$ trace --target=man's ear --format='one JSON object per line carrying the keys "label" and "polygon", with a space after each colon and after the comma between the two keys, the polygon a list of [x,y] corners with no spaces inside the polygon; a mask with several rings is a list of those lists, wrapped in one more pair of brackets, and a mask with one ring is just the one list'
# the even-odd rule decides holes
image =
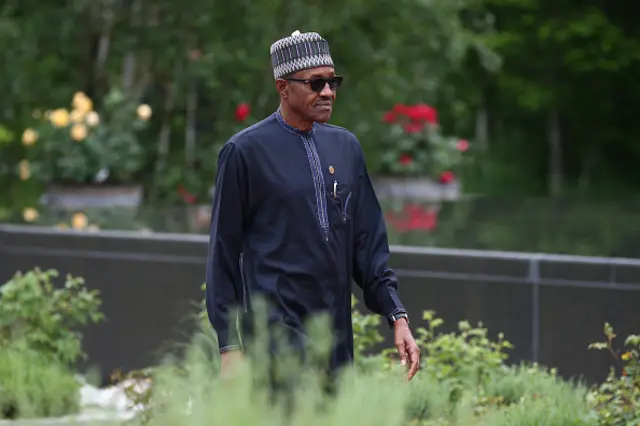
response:
{"label": "man's ear", "polygon": [[289,95],[288,90],[288,85],[286,81],[284,80],[279,79],[275,81],[276,87],[276,88],[281,98],[286,99],[287,99]]}

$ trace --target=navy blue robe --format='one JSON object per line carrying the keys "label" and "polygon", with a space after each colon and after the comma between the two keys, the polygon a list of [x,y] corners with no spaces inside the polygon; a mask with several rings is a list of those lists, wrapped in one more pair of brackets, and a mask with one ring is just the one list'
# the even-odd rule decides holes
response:
{"label": "navy blue robe", "polygon": [[209,318],[217,333],[221,352],[238,348],[236,318],[229,318],[230,308],[238,307],[241,312],[251,312],[251,298],[260,295],[269,303],[269,322],[281,324],[304,337],[304,324],[313,313],[328,313],[332,319],[336,340],[330,360],[332,370],[353,361],[353,339],[351,309],[352,280],[362,289],[366,308],[387,318],[405,310],[399,299],[396,274],[388,267],[389,249],[383,215],[366,168],[362,149],[355,135],[343,128],[326,124],[315,123],[311,131],[302,131],[289,126],[277,111],[262,121],[234,135],[224,146],[219,154],[206,275],[206,301]]}

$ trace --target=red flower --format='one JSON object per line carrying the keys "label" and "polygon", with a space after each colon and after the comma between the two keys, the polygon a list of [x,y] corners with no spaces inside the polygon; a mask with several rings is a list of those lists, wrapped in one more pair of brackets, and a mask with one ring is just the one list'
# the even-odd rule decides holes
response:
{"label": "red flower", "polygon": [[393,111],[389,111],[385,113],[383,117],[383,121],[390,124],[395,122],[397,118],[397,116],[395,112]]}
{"label": "red flower", "polygon": [[460,152],[464,152],[468,150],[469,146],[469,142],[466,140],[462,139],[457,142],[457,148]]}
{"label": "red flower", "polygon": [[433,107],[423,104],[417,104],[412,106],[407,109],[406,114],[411,120],[415,122],[422,123],[427,122],[433,124],[437,124],[437,111]]}
{"label": "red flower", "polygon": [[402,115],[407,115],[407,113],[410,107],[407,106],[402,104],[396,104],[393,109],[392,112]]}
{"label": "red flower", "polygon": [[440,176],[440,183],[444,184],[448,184],[452,182],[455,178],[455,176],[453,172],[451,171],[444,171]]}
{"label": "red flower", "polygon": [[407,227],[411,230],[431,230],[435,229],[437,222],[437,214],[435,211],[426,209],[419,205],[409,204],[405,206],[405,212],[408,216]]}
{"label": "red flower", "polygon": [[413,134],[421,132],[425,126],[421,123],[408,123],[404,126],[404,130],[409,134]]}
{"label": "red flower", "polygon": [[398,215],[392,212],[387,213],[385,218],[388,223],[393,226],[396,231],[401,232],[405,232],[415,230],[422,230],[433,231],[437,225],[437,212],[434,210],[428,210],[419,205],[407,204],[405,207],[402,215]]}
{"label": "red flower", "polygon": [[180,185],[179,186],[177,192],[185,203],[190,204],[195,204],[196,202],[196,196],[188,191],[184,186]]}
{"label": "red flower", "polygon": [[403,232],[408,230],[408,225],[405,220],[397,216],[394,212],[390,212],[385,215],[385,219],[387,223],[391,224],[395,230],[399,232]]}
{"label": "red flower", "polygon": [[250,106],[246,103],[242,103],[237,106],[235,113],[235,117],[237,121],[241,122],[246,120],[250,113]]}
{"label": "red flower", "polygon": [[406,154],[402,154],[399,159],[399,163],[403,166],[408,166],[413,163],[413,159],[410,155]]}

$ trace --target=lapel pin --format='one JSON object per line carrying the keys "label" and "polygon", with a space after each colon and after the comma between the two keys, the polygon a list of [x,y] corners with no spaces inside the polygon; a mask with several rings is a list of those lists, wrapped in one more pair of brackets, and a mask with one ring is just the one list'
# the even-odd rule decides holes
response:
{"label": "lapel pin", "polygon": [[330,174],[334,174],[335,170],[333,166],[330,165],[328,169]]}

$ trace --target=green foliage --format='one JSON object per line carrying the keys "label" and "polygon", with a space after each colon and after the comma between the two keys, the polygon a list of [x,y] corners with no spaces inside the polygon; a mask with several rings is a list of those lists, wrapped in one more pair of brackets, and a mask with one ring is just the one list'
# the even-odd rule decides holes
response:
{"label": "green foliage", "polygon": [[8,345],[4,342],[0,354],[0,419],[5,418],[13,419],[22,418],[55,417],[77,412],[78,410],[80,384],[68,368],[57,362],[51,362],[51,359],[26,347],[16,344]]}
{"label": "green foliage", "polygon": [[0,125],[0,149],[2,149],[4,145],[8,144],[9,143],[13,140],[13,135],[11,131],[5,126],[1,124]]}
{"label": "green foliage", "polygon": [[567,383],[559,382],[542,390],[544,392],[522,399],[519,403],[510,405],[501,409],[490,411],[475,424],[481,426],[511,426],[516,425],[531,426],[546,425],[579,426],[593,426],[597,425],[591,414],[585,398],[586,392],[583,388],[576,388]]}
{"label": "green foliage", "polygon": [[[18,134],[33,121],[32,112],[37,108],[66,104],[75,91],[82,90],[101,106],[112,88],[118,88],[134,102],[145,101],[157,111],[141,141],[145,153],[143,169],[139,175],[151,187],[161,186],[162,201],[180,202],[173,196],[180,183],[204,200],[212,182],[218,148],[241,125],[233,115],[238,104],[245,102],[251,105],[252,117],[257,120],[276,110],[278,101],[269,60],[269,44],[297,29],[318,32],[328,39],[339,72],[347,77],[332,122],[354,130],[362,142],[375,172],[383,141],[381,112],[397,102],[428,102],[453,110],[468,117],[473,96],[454,91],[456,84],[447,78],[455,70],[463,70],[467,56],[479,57],[480,69],[495,69],[496,56],[485,44],[483,34],[491,32],[492,21],[476,0],[448,2],[402,1],[390,9],[386,0],[366,2],[315,2],[268,0],[255,5],[241,2],[214,8],[209,1],[195,4],[187,10],[176,0],[152,2],[106,2],[76,1],[63,5],[37,7],[30,1],[9,0],[0,7],[0,44],[17,48],[2,53],[5,79],[0,82],[6,116],[11,117],[10,128]],[[92,182],[98,171],[93,164],[66,164],[64,170],[58,168],[55,177]],[[123,151],[121,158],[127,175],[139,165],[125,165],[137,158]],[[24,151],[19,145],[10,151],[12,165],[19,163]],[[79,146],[71,144],[71,158],[79,158]],[[110,177],[129,178],[119,176],[114,166]],[[469,10],[474,19],[465,19]],[[57,21],[55,28],[47,25]]]}
{"label": "green foliage", "polygon": [[[605,3],[565,2],[560,6],[543,0],[488,0],[486,4],[493,13],[497,31],[485,40],[504,60],[499,74],[485,85],[484,102],[492,118],[492,125],[502,130],[493,130],[491,137],[491,155],[487,165],[493,177],[488,184],[495,191],[504,193],[509,186],[521,193],[526,190],[531,195],[549,195],[549,189],[539,184],[548,182],[551,174],[560,174],[565,193],[597,194],[624,193],[637,184],[639,176],[633,167],[638,151],[637,145],[629,143],[629,134],[638,134],[638,124],[622,127],[616,124],[631,117],[623,111],[634,105],[640,85],[619,76],[638,74],[640,33],[625,30],[631,17],[623,8],[608,8]],[[555,112],[562,116],[560,147],[562,158],[556,157],[549,161],[551,146],[549,134],[555,130],[552,117]],[[583,125],[573,126],[566,123],[578,121]],[[615,102],[618,108],[610,108],[611,102]],[[619,91],[628,94],[618,98]]]}
{"label": "green foliage", "polygon": [[622,363],[622,371],[619,375],[612,366],[606,381],[591,393],[590,397],[597,413],[598,424],[602,426],[633,425],[640,425],[640,335],[629,335],[624,342],[625,350],[621,354],[619,350],[613,350],[613,340],[617,337],[612,326],[606,322],[604,332],[607,341],[589,344],[590,349],[609,351],[617,361]]}
{"label": "green foliage", "polygon": [[70,366],[84,355],[81,348],[81,333],[77,330],[81,326],[101,321],[103,316],[99,309],[101,302],[98,290],[88,290],[85,286],[83,279],[67,276],[61,288],[55,288],[53,280],[59,274],[53,270],[43,271],[35,269],[24,274],[18,273],[9,281],[0,287],[0,346],[19,344],[40,354],[51,361]]}
{"label": "green foliage", "polygon": [[[231,378],[221,379],[218,374],[219,356],[214,334],[207,324],[197,333],[182,357],[168,359],[158,367],[136,374],[139,380],[152,383],[151,387],[132,395],[135,402],[147,406],[133,424],[155,425],[244,424],[297,426],[334,424],[412,426],[541,425],[595,425],[585,398],[586,391],[583,387],[560,379],[555,373],[536,366],[507,367],[502,363],[507,342],[488,340],[485,330],[461,324],[459,333],[436,335],[434,331],[442,322],[432,314],[425,315],[428,322],[422,333],[422,345],[440,351],[457,335],[454,346],[460,353],[460,360],[453,360],[453,350],[446,356],[437,356],[429,364],[429,354],[424,354],[425,367],[412,382],[403,385],[403,370],[396,362],[377,363],[378,369],[364,368],[360,364],[348,369],[339,377],[333,393],[326,393],[326,379],[321,361],[328,353],[330,332],[326,321],[316,321],[309,325],[310,342],[315,342],[309,349],[312,362],[303,364],[286,349],[272,360],[267,355],[266,338],[259,337],[266,329],[258,326],[264,313],[264,306],[258,303],[256,325],[259,329],[258,338]],[[356,344],[360,358],[383,359],[378,355],[368,354],[380,341],[375,322],[368,319],[374,315],[364,315],[354,310],[354,324]],[[488,359],[482,386],[478,385],[478,368],[449,368],[451,364],[480,363]],[[279,386],[276,394],[270,384],[269,367],[277,372]],[[464,378],[466,385],[459,388],[458,381]],[[452,400],[451,395],[457,393],[458,399]],[[133,380],[129,389],[136,388]]]}
{"label": "green foliage", "polygon": [[479,388],[485,385],[488,378],[501,368],[508,355],[503,351],[513,346],[505,340],[501,332],[495,342],[488,338],[488,330],[480,324],[475,328],[465,321],[458,322],[458,333],[436,334],[435,330],[443,324],[443,320],[436,317],[434,311],[425,311],[422,318],[427,322],[427,326],[416,328],[418,345],[429,355],[425,360],[424,370],[438,380],[450,382],[451,386],[450,398],[452,402],[458,401],[463,389],[467,386],[475,386]]}
{"label": "green foliage", "polygon": [[532,365],[521,364],[521,365],[502,368],[493,375],[489,377],[484,386],[484,396],[488,402],[500,405],[510,405],[518,403],[524,399],[535,399],[547,393],[547,389],[552,388],[562,382],[562,379],[558,377],[555,369],[546,369],[536,365]]}
{"label": "green foliage", "polygon": [[[328,317],[315,317],[306,325],[309,336],[306,362],[301,360],[287,343],[266,330],[266,305],[260,300],[253,301],[256,337],[230,378],[219,378],[220,357],[215,336],[202,305],[198,319],[199,329],[180,356],[168,355],[160,365],[112,377],[123,384],[132,408],[141,409],[131,425],[170,425],[246,424],[282,426],[298,426],[335,424],[407,426],[561,425],[592,426],[617,424],[602,406],[619,407],[620,400],[601,400],[594,410],[583,385],[560,379],[555,372],[535,365],[506,366],[507,351],[511,346],[500,333],[494,341],[480,323],[476,328],[462,320],[455,332],[437,333],[443,322],[432,310],[423,314],[425,325],[416,325],[416,336],[423,353],[422,369],[413,381],[403,385],[404,370],[391,355],[395,350],[373,351],[383,341],[379,332],[380,316],[359,313],[352,298],[357,365],[345,369],[334,381],[327,379],[326,370],[332,337]],[[36,345],[23,334],[27,328],[13,327],[23,332],[5,335],[0,354],[0,407],[5,415],[21,418],[65,414],[77,410],[78,383],[50,347]],[[45,294],[48,299],[65,301],[81,320],[75,325],[84,324],[97,311],[96,296],[87,292],[77,280],[69,277],[65,290],[53,290],[49,284],[55,273],[35,270],[23,276],[19,274],[2,288],[0,319],[20,317],[23,321],[10,321],[14,324],[34,321],[30,333],[44,328],[51,337],[50,324],[33,314],[36,306],[55,318],[57,312],[32,294]],[[628,350],[619,357],[627,363],[624,377],[636,379],[620,385],[637,384],[639,338],[631,335],[627,340]],[[613,331],[607,324],[608,343],[593,344],[594,348],[611,350]],[[21,304],[26,313],[15,315],[18,294],[27,294]],[[274,336],[280,343],[276,352],[270,350]],[[603,391],[606,382],[596,393],[596,400]],[[59,337],[69,341],[69,335],[62,333]],[[616,398],[626,397],[618,392]]]}
{"label": "green foliage", "polygon": [[[43,6],[31,0],[6,0],[0,7],[0,44],[16,48],[2,50],[3,76],[0,87],[3,98],[2,123],[16,135],[31,123],[33,109],[64,104],[76,90],[83,90],[100,104],[114,86],[137,103],[143,99],[158,111],[140,142],[145,152],[143,163],[137,155],[123,155],[121,169],[111,168],[111,177],[126,181],[136,169],[149,187],[160,187],[161,201],[180,203],[174,192],[182,184],[205,200],[215,169],[215,157],[220,146],[239,125],[233,111],[240,102],[249,102],[256,120],[275,110],[277,102],[267,56],[270,43],[296,29],[318,31],[329,40],[339,72],[347,77],[332,120],[353,130],[363,143],[372,174],[386,172],[391,163],[398,173],[397,153],[389,154],[385,123],[380,123],[381,114],[397,103],[429,103],[441,110],[443,127],[482,146],[483,162],[466,180],[469,192],[542,196],[549,194],[546,183],[551,172],[561,175],[565,193],[609,194],[615,191],[633,194],[640,178],[636,165],[640,148],[633,138],[640,130],[634,111],[640,91],[638,82],[640,34],[635,27],[633,10],[600,2],[563,2],[561,6],[538,0],[397,1],[391,9],[387,0],[336,2],[266,0],[257,4],[242,2],[217,7],[210,2],[195,3],[188,10],[177,0],[118,2],[77,1]],[[552,171],[548,162],[552,113],[560,116],[559,162]],[[97,166],[77,162],[60,174],[93,182]],[[13,173],[25,150],[15,143],[1,153]],[[11,186],[21,188],[15,193],[22,199],[28,186],[12,177]],[[70,154],[77,158],[79,147],[73,145]]]}
{"label": "green foliage", "polygon": [[357,308],[357,298],[352,295],[352,321],[354,337],[354,356],[357,366],[364,371],[375,371],[380,369],[385,363],[383,354],[373,355],[374,349],[385,340],[379,332],[381,321],[380,316],[363,314]]}

